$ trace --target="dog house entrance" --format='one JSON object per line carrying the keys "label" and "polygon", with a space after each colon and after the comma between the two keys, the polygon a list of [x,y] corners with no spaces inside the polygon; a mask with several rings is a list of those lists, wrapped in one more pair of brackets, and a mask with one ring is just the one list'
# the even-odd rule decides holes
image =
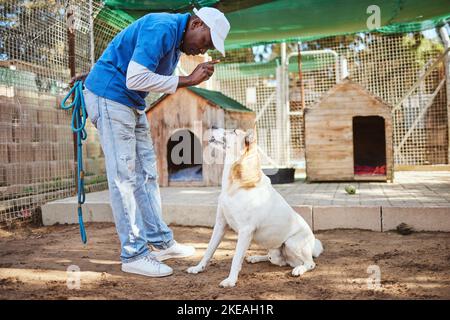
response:
{"label": "dog house entrance", "polygon": [[385,125],[384,118],[379,116],[358,116],[353,118],[353,141],[354,163],[354,172],[355,176],[363,177],[364,176],[382,176],[386,175],[386,148]]}
{"label": "dog house entrance", "polygon": [[178,130],[169,139],[167,145],[168,181],[169,179],[169,184],[192,182],[203,182],[202,167],[202,148],[200,140],[189,130]]}

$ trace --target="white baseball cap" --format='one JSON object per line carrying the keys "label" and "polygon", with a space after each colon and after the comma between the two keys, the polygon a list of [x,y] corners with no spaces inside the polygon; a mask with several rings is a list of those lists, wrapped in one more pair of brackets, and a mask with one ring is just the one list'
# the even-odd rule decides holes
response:
{"label": "white baseball cap", "polygon": [[209,27],[212,41],[215,48],[225,56],[225,47],[224,42],[229,32],[230,28],[230,24],[224,14],[220,11],[214,8],[204,7],[199,10],[195,8],[193,10],[196,15]]}

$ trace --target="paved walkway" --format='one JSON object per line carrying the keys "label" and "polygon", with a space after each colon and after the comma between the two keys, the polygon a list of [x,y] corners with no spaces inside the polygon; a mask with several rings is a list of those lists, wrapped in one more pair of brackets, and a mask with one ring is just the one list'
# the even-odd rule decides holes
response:
{"label": "paved walkway", "polygon": [[[395,183],[370,182],[348,183],[305,183],[299,179],[293,184],[273,185],[280,192],[291,205],[334,206],[387,206],[426,207],[430,206],[445,207],[450,207],[450,172],[414,172],[407,171],[395,173]],[[210,187],[202,188],[188,187],[190,188],[161,188],[162,201],[173,203],[183,203],[190,204],[194,202],[201,203],[216,203],[221,188]],[[350,184],[356,187],[357,191],[353,196],[346,193],[345,187]]]}

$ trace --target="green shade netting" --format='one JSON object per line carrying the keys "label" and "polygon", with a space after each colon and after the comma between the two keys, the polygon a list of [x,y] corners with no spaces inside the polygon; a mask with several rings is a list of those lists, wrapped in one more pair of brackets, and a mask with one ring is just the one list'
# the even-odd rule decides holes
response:
{"label": "green shade netting", "polygon": [[[388,33],[398,33],[420,31],[440,26],[450,20],[450,0],[343,0],[250,0],[246,1],[238,0],[221,1],[217,0],[200,0],[196,1],[178,0],[153,1],[147,0],[106,0],[104,5],[130,20],[135,19],[149,12],[184,12],[191,11],[193,4],[197,7],[208,6],[214,6],[224,11],[231,24],[231,30],[226,42],[227,49],[244,47],[257,43],[268,43],[286,41],[306,41],[335,35],[352,34],[358,32],[372,31]],[[380,28],[369,30],[366,22],[372,13],[367,13],[368,7],[375,4],[380,8]]]}

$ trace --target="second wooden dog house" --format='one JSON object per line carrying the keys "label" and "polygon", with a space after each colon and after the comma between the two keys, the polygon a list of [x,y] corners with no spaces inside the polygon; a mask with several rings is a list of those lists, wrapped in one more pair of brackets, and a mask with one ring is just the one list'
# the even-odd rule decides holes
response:
{"label": "second wooden dog house", "polygon": [[[157,163],[159,178],[159,185],[164,186],[219,186],[221,183],[223,164],[203,161],[203,156],[208,143],[207,130],[213,127],[231,129],[253,129],[255,121],[255,113],[238,102],[218,92],[195,87],[178,89],[174,94],[163,96],[151,105],[147,112],[147,116],[157,158]],[[181,155],[181,159],[174,159]],[[186,158],[186,151],[189,155]]]}
{"label": "second wooden dog house", "polygon": [[361,86],[347,78],[336,85],[322,98],[311,107],[305,109],[305,156],[307,181],[393,181],[392,118],[391,108],[379,98],[374,96]]}

